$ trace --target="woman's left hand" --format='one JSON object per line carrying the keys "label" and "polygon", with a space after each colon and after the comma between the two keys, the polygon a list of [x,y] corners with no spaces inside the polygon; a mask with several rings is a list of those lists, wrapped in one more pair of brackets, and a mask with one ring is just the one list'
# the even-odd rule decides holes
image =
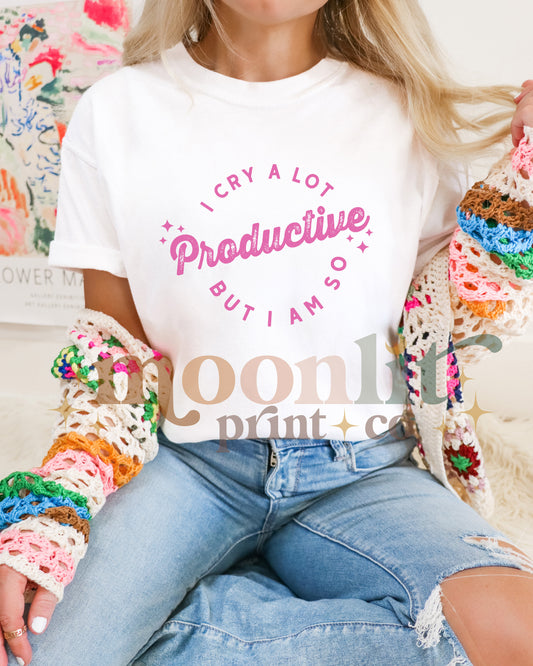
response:
{"label": "woman's left hand", "polygon": [[523,126],[533,127],[533,80],[527,80],[522,85],[522,91],[514,100],[517,105],[517,108],[513,117],[511,126],[512,130],[512,137],[514,146],[517,146],[524,135]]}

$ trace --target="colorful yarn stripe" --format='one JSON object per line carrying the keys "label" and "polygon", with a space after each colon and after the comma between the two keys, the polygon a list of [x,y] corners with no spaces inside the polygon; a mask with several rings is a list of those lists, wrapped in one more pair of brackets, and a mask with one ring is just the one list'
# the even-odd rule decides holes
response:
{"label": "colorful yarn stripe", "polygon": [[158,399],[156,393],[150,390],[149,393],[149,398],[144,403],[144,409],[143,420],[151,423],[150,430],[151,433],[155,433],[157,430],[157,426],[160,414],[158,403]]}
{"label": "colorful yarn stripe", "polygon": [[479,449],[470,423],[465,423],[464,425],[456,424],[454,431],[444,431],[444,452],[446,458],[456,474],[466,480],[470,477],[477,477],[481,469],[481,459],[479,453]]}
{"label": "colorful yarn stripe", "polygon": [[462,444],[457,451],[453,449],[449,448],[444,451],[457,474],[461,476],[466,476],[477,475],[480,462],[477,452],[470,446]]}
{"label": "colorful yarn stripe", "polygon": [[[458,234],[461,230],[457,228],[453,236],[449,246],[449,256],[450,278],[454,283],[460,298],[466,301],[472,300],[476,301],[499,300],[508,300],[511,296],[510,292],[493,280],[488,279],[473,262],[476,258],[469,259],[463,252],[463,245],[458,239]],[[517,292],[513,288],[513,295]],[[470,239],[470,243],[475,242]]]}
{"label": "colorful yarn stripe", "polygon": [[488,301],[470,301],[459,298],[459,300],[471,310],[475,314],[480,317],[496,320],[506,312],[507,306],[507,302],[494,300]]}
{"label": "colorful yarn stripe", "polygon": [[91,475],[84,470],[81,470],[75,467],[71,467],[67,469],[57,470],[52,472],[46,477],[45,481],[54,481],[70,491],[82,494],[87,500],[87,508],[90,513],[94,517],[103,506],[106,500],[106,496],[104,490],[102,480],[99,474]]}
{"label": "colorful yarn stripe", "polygon": [[52,545],[48,539],[32,532],[22,532],[12,527],[0,533],[0,548],[5,547],[8,555],[22,557],[33,568],[47,573],[58,583],[65,586],[72,580],[75,570],[74,559],[65,551]]}
{"label": "colorful yarn stripe", "polygon": [[487,252],[501,252],[517,254],[531,249],[533,245],[533,231],[517,230],[502,224],[485,220],[470,213],[466,213],[457,206],[457,217],[460,227],[478,241]]}
{"label": "colorful yarn stripe", "polygon": [[[415,363],[417,359],[416,355],[410,354],[406,351],[399,354],[398,358],[401,370],[408,389],[408,394],[420,397],[420,391],[414,388],[411,382],[412,379],[417,377],[417,373],[410,367],[410,363]],[[399,332],[400,340],[402,340],[402,334],[403,328],[400,326]]]}
{"label": "colorful yarn stripe", "polygon": [[61,525],[53,519],[44,515],[36,517],[29,517],[20,523],[10,528],[12,530],[17,530],[21,533],[31,532],[47,540],[55,548],[63,551],[70,556],[77,562],[84,556],[87,550],[87,543],[81,533],[75,530],[70,526]]}
{"label": "colorful yarn stripe", "polygon": [[30,471],[45,478],[53,472],[74,468],[85,471],[92,476],[98,475],[101,479],[105,495],[106,496],[118,489],[113,479],[113,466],[103,462],[98,456],[94,456],[82,450],[72,450],[70,449],[59,452],[42,467],[38,468],[34,468]]}
{"label": "colorful yarn stripe", "polygon": [[124,349],[124,346],[115,336],[111,335],[108,339],[104,339],[103,338],[102,343],[107,346],[109,350],[113,350],[113,352],[118,349]]}
{"label": "colorful yarn stripe", "polygon": [[525,279],[529,279],[533,278],[533,247],[529,250],[515,254],[511,253],[506,253],[494,252],[493,254],[500,258],[508,267],[514,270],[517,277]]}
{"label": "colorful yarn stripe", "polygon": [[19,522],[27,515],[37,516],[47,512],[45,510],[65,507],[73,509],[82,520],[91,520],[91,513],[86,509],[79,506],[67,497],[44,497],[30,493],[23,497],[7,497],[0,501],[0,529],[4,529],[7,525]]}
{"label": "colorful yarn stripe", "polygon": [[512,166],[515,171],[525,170],[529,177],[533,176],[533,144],[527,141],[527,136],[523,136],[525,137],[520,141],[519,145],[515,150],[512,156],[511,162]]}
{"label": "colorful yarn stripe", "polygon": [[495,187],[491,187],[483,182],[478,182],[468,191],[460,204],[460,208],[463,212],[472,214],[486,220],[493,220],[498,223],[520,230],[533,230],[533,209],[525,202],[516,201],[507,194],[503,194]]}
{"label": "colorful yarn stripe", "polygon": [[55,507],[46,509],[42,515],[47,516],[51,518],[60,524],[64,525],[68,525],[72,527],[83,535],[86,543],[88,543],[90,531],[90,522],[85,519],[81,519],[74,508],[63,506],[61,507]]}
{"label": "colorful yarn stripe", "polygon": [[[99,377],[97,368],[87,360],[76,345],[63,348],[54,361],[51,371],[56,378],[69,380],[72,379],[77,379],[96,392],[105,379]],[[113,374],[125,373],[129,375],[142,372],[142,369],[136,361],[134,357],[128,357],[125,349],[121,349],[117,347],[112,347],[111,350],[115,351],[118,349],[122,354],[121,359],[125,359],[126,363],[117,361],[112,367]],[[102,360],[111,356],[110,352],[104,351],[99,354],[99,359]]]}
{"label": "colorful yarn stripe", "polygon": [[460,380],[460,374],[455,349],[451,335],[449,337],[447,360],[447,409],[451,409],[454,402],[462,403],[463,399]]}
{"label": "colorful yarn stripe", "polygon": [[[76,379],[88,385],[92,390],[97,391],[102,381],[98,379],[98,373],[95,367],[87,361],[76,345],[72,345],[62,349],[54,361],[51,371],[54,376],[61,379]],[[93,379],[89,379],[92,374]]]}
{"label": "colorful yarn stripe", "polygon": [[53,481],[45,481],[37,474],[29,472],[14,472],[0,481],[0,500],[9,497],[20,497],[20,490],[28,490],[37,496],[54,497],[61,497],[70,499],[75,504],[83,508],[87,508],[87,498],[80,494],[66,489],[60,484]]}
{"label": "colorful yarn stripe", "polygon": [[98,358],[101,360],[108,358],[114,354],[127,355],[128,351],[124,345],[113,335],[112,335],[105,339],[101,336],[97,335],[92,337],[87,341],[88,335],[80,332],[76,329],[72,329],[69,334],[79,340],[83,340],[86,342],[88,349],[96,349],[98,352]]}
{"label": "colorful yarn stripe", "polygon": [[80,449],[100,458],[103,462],[112,466],[114,483],[119,488],[129,482],[143,467],[142,463],[136,461],[128,456],[119,453],[113,446],[102,439],[94,440],[90,440],[84,436],[73,431],[57,439],[48,452],[43,461],[43,466],[59,452],[70,449]]}

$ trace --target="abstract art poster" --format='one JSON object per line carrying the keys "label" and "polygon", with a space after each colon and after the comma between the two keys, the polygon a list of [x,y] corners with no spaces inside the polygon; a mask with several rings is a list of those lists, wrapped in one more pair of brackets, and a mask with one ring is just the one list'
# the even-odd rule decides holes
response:
{"label": "abstract art poster", "polygon": [[0,7],[0,322],[32,324],[65,324],[72,320],[73,310],[83,306],[81,274],[48,267],[47,257],[55,226],[61,143],[74,108],[82,93],[97,80],[117,69],[121,64],[121,47],[129,22],[129,10],[124,0],[75,0]]}

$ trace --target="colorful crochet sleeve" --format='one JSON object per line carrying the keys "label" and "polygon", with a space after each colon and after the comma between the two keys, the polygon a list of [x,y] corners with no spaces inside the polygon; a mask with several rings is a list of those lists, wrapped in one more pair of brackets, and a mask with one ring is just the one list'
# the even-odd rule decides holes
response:
{"label": "colorful crochet sleeve", "polygon": [[[533,310],[533,129],[525,127],[525,135],[518,148],[494,166],[486,179],[470,188],[457,208],[458,225],[448,247],[438,252],[411,282],[400,321],[398,357],[407,385],[409,398],[404,414],[404,421],[416,437],[422,459],[433,474],[486,517],[492,513],[493,503],[478,440],[470,418],[465,414],[460,379],[460,365],[464,362],[474,362],[491,350],[495,352],[508,337],[520,334],[526,326]],[[474,337],[486,335],[483,344],[471,344]]]}
{"label": "colorful crochet sleeve", "polygon": [[[77,565],[86,552],[92,518],[102,507],[107,496],[132,479],[147,461],[154,459],[158,448],[156,432],[159,415],[158,394],[158,371],[171,372],[169,361],[133,336],[112,318],[102,313],[86,309],[81,312],[68,335],[72,344],[62,350],[54,362],[52,372],[61,382],[62,394],[58,420],[53,435],[53,444],[39,467],[27,472],[15,472],[0,481],[0,564],[5,564],[25,575],[28,579],[50,591],[61,601],[65,587],[73,578]],[[99,393],[106,381],[111,389],[104,401]],[[132,385],[137,387],[137,402],[128,401]],[[108,373],[102,378],[102,361]]]}
{"label": "colorful crochet sleeve", "polygon": [[[453,335],[455,343],[476,334],[480,331],[497,336],[503,341],[524,331],[533,309],[533,128],[525,128],[525,135],[519,146],[493,167],[485,180],[477,183],[468,191],[457,209],[458,225],[450,244],[450,297],[455,320]],[[483,347],[469,345],[457,351],[461,362],[476,362],[486,351]]]}

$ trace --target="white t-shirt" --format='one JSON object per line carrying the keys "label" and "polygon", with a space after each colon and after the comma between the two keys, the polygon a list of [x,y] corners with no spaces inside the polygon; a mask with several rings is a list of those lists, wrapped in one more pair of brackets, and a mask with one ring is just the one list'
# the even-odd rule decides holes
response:
{"label": "white t-shirt", "polygon": [[440,168],[419,143],[392,84],[328,57],[301,74],[273,82],[247,82],[222,75],[197,65],[181,43],[167,51],[170,73],[160,61],[122,68],[95,83],[80,99],[64,137],[55,240],[51,246],[50,263],[56,266],[99,269],[128,279],[140,319],[153,347],[170,357],[174,365],[173,402],[176,417],[198,411],[195,425],[181,426],[165,419],[163,432],[176,442],[239,437],[308,437],[358,441],[386,430],[401,412],[406,390],[399,374],[392,398],[394,357],[387,345],[393,344],[407,290],[413,274],[451,238],[462,187],[459,177]]}

